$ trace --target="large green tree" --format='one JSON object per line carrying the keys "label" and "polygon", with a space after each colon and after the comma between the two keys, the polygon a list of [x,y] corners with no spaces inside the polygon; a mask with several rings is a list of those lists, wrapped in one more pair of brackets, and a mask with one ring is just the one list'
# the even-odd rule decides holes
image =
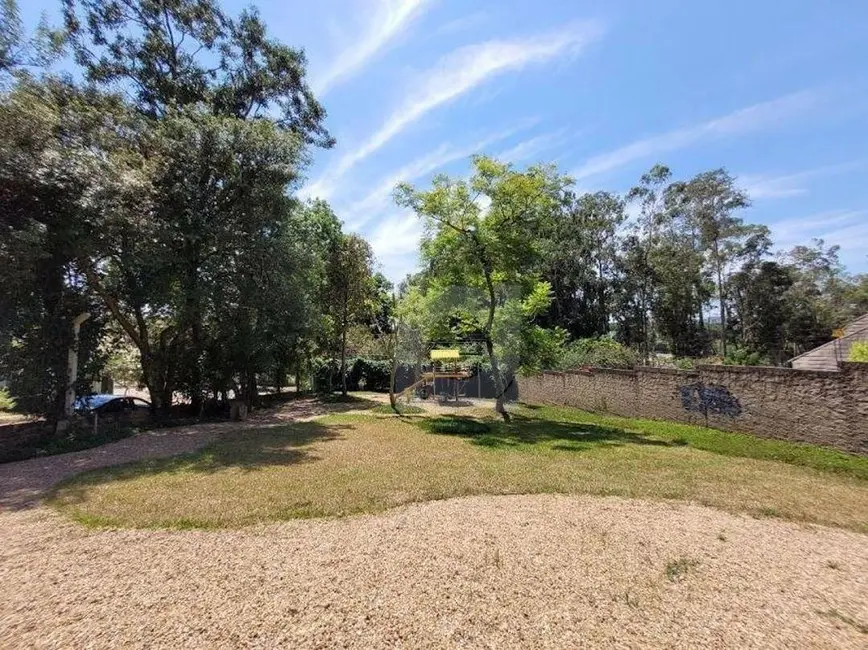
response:
{"label": "large green tree", "polygon": [[333,337],[340,360],[341,391],[343,395],[347,394],[346,360],[347,352],[347,338],[352,325],[362,323],[371,324],[377,316],[378,281],[374,269],[374,256],[369,243],[357,235],[344,234],[335,241],[329,253],[327,272],[327,297],[333,332]]}
{"label": "large green tree", "polygon": [[624,201],[612,193],[600,191],[578,195],[571,192],[564,192],[556,217],[549,220],[548,231],[540,232],[545,248],[542,276],[552,285],[553,299],[549,312],[550,320],[556,322],[576,338],[599,336],[608,333],[614,310],[614,280],[617,261],[617,231],[625,218]]}
{"label": "large green tree", "polygon": [[79,313],[88,312],[93,316],[84,325],[80,342],[81,376],[86,377],[96,369],[88,367],[95,351],[104,309],[87,290],[78,260],[103,237],[103,224],[115,217],[123,197],[137,195],[137,169],[126,160],[127,133],[136,129],[136,120],[116,97],[81,91],[64,81],[47,78],[41,82],[25,75],[0,98],[0,272],[4,289],[0,294],[0,329],[4,338],[0,372],[10,379],[23,407],[60,416],[66,379],[66,353],[72,342],[72,321]]}
{"label": "large green tree", "polygon": [[766,252],[770,245],[767,228],[745,224],[737,213],[750,205],[749,197],[736,187],[735,179],[723,169],[700,173],[685,183],[678,183],[669,188],[672,200],[671,209],[683,214],[686,221],[697,234],[700,248],[705,255],[716,288],[721,332],[721,355],[726,358],[727,348],[727,318],[726,309],[727,267],[741,257],[755,257]]}
{"label": "large green tree", "polygon": [[432,320],[449,323],[463,336],[480,340],[484,346],[496,387],[496,411],[508,421],[504,400],[507,379],[523,365],[535,363],[532,355],[544,347],[545,332],[532,322],[551,303],[550,286],[541,280],[538,272],[542,257],[542,236],[556,214],[567,180],[550,167],[535,167],[521,173],[495,160],[482,156],[473,158],[473,173],[469,181],[437,176],[430,190],[418,190],[404,183],[395,191],[398,204],[412,209],[424,220],[425,232],[421,247],[423,262],[427,268],[426,293]]}
{"label": "large green tree", "polygon": [[[66,0],[64,14],[73,49],[89,83],[98,88],[123,87],[143,124],[133,151],[142,158],[149,190],[146,202],[128,203],[122,219],[106,228],[102,245],[80,261],[90,285],[139,348],[144,376],[157,409],[166,412],[176,389],[183,389],[200,411],[205,393],[205,359],[220,359],[206,324],[220,322],[214,312],[234,304],[214,304],[214,295],[245,305],[247,317],[228,346],[223,334],[219,339],[236,353],[221,356],[240,359],[238,349],[250,351],[261,331],[263,313],[251,306],[284,304],[263,298],[283,281],[292,282],[293,275],[280,275],[280,245],[294,208],[286,195],[295,187],[307,157],[307,144],[330,146],[332,141],[323,125],[324,111],[312,96],[304,78],[304,53],[268,38],[263,23],[252,9],[232,18],[211,0]],[[255,372],[249,363],[233,365],[246,377],[241,393],[254,400]],[[246,358],[262,360],[271,355],[259,352]],[[269,254],[278,262],[267,263]]]}

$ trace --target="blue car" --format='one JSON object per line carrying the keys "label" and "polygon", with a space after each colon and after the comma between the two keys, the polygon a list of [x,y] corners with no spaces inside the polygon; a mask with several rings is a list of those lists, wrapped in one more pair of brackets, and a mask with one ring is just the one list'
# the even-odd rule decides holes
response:
{"label": "blue car", "polygon": [[83,413],[96,413],[100,414],[117,413],[150,410],[150,403],[145,400],[135,397],[121,396],[109,394],[94,394],[96,395],[83,396],[76,399],[74,403],[74,408],[76,412]]}

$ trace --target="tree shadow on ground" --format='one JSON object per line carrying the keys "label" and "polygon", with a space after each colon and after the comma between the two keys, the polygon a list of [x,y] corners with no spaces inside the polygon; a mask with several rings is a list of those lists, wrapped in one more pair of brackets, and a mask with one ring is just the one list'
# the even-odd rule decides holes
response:
{"label": "tree shadow on ground", "polygon": [[343,396],[338,393],[333,394],[315,395],[306,395],[287,400],[262,410],[254,414],[250,419],[260,422],[272,422],[295,421],[301,418],[313,417],[328,414],[338,414],[352,411],[367,410],[379,406],[381,402],[363,397],[351,395]]}
{"label": "tree shadow on ground", "polygon": [[466,438],[474,445],[492,448],[506,448],[527,445],[544,444],[552,449],[567,451],[584,451],[595,447],[631,444],[657,446],[676,446],[675,444],[623,429],[598,425],[541,419],[514,414],[509,423],[501,422],[482,421],[467,417],[447,415],[417,423],[424,429],[433,434],[458,436]]}
{"label": "tree shadow on ground", "polygon": [[213,443],[196,452],[167,458],[147,460],[97,469],[80,474],[57,485],[49,493],[50,499],[61,493],[64,503],[74,503],[85,499],[88,488],[110,482],[133,480],[143,477],[171,474],[211,474],[230,469],[253,472],[268,468],[315,462],[320,459],[310,447],[315,443],[332,441],[344,438],[343,431],[354,429],[353,424],[335,424],[325,425],[317,421],[308,421],[285,426],[242,430],[225,435]]}

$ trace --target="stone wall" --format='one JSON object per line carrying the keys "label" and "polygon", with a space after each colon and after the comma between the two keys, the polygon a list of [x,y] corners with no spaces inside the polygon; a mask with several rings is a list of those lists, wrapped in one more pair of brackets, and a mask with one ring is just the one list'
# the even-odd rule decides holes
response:
{"label": "stone wall", "polygon": [[868,454],[868,363],[842,363],[838,372],[825,372],[766,367],[702,366],[690,371],[647,368],[628,370],[593,368],[562,372],[549,372],[519,379],[519,400],[526,403],[563,405],[626,416],[669,420],[752,434],[761,437],[830,446],[853,453]]}

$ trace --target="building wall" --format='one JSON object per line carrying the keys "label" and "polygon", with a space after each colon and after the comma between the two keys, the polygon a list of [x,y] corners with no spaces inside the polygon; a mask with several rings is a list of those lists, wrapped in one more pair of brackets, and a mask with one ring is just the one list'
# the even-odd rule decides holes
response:
{"label": "building wall", "polygon": [[849,360],[850,351],[854,343],[868,341],[868,313],[852,322],[843,328],[844,337],[829,342],[790,360],[790,365],[794,368],[802,370],[814,370],[837,371],[839,363]]}
{"label": "building wall", "polygon": [[689,371],[647,368],[628,370],[595,368],[563,372],[549,372],[519,379],[519,399],[524,403],[567,405],[591,411],[601,411],[625,416],[669,420],[752,434],[761,437],[831,446],[851,453],[868,454],[868,363],[842,363],[837,372],[821,372],[769,367],[705,366]]}

